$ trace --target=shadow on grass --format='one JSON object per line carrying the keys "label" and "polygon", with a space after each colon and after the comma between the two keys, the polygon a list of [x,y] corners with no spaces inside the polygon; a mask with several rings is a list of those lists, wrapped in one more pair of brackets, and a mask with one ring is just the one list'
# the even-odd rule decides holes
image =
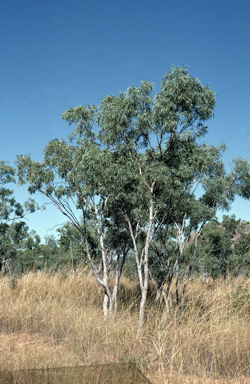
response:
{"label": "shadow on grass", "polygon": [[57,368],[38,369],[30,370],[24,370],[8,372],[6,371],[0,371],[0,383],[3,384],[119,384],[150,384],[150,382],[141,372],[134,363],[130,363],[126,364],[107,364],[103,365],[81,366]]}

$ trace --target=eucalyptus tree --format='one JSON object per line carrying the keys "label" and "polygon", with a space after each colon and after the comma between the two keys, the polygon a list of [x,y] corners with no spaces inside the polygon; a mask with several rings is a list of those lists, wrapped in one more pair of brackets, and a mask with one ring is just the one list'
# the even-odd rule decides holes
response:
{"label": "eucalyptus tree", "polygon": [[[233,174],[225,177],[224,169],[219,159],[223,146],[217,148],[198,143],[207,131],[206,121],[212,117],[215,104],[215,94],[208,85],[203,86],[197,78],[192,78],[186,67],[172,67],[163,78],[160,92],[153,99],[154,84],[144,80],[138,88],[132,87],[117,96],[109,95],[104,98],[98,108],[93,106],[70,108],[62,115],[63,119],[76,126],[71,136],[71,142],[52,140],[45,148],[44,160],[41,164],[31,160],[30,156],[19,156],[17,160],[20,183],[28,182],[31,194],[38,191],[46,195],[82,234],[85,240],[87,255],[97,281],[104,288],[104,312],[112,311],[114,300],[108,285],[108,277],[113,260],[120,264],[116,281],[117,286],[128,247],[132,246],[135,257],[141,291],[141,299],[139,321],[139,331],[143,325],[149,279],[149,247],[163,224],[167,227],[184,228],[183,221],[190,220],[192,227],[202,225],[214,212],[218,204],[226,206],[234,198],[235,190],[226,187],[237,182],[240,189],[243,185],[245,197],[249,194],[248,178],[249,174],[248,164],[242,160],[235,162],[235,172],[241,171],[241,179],[234,178]],[[103,276],[99,274],[90,252],[86,231],[86,223],[89,218],[94,220],[99,238],[103,264]],[[122,230],[125,236],[129,233],[131,240],[123,250],[122,258],[115,254],[115,246],[105,238],[105,226],[108,226],[109,219],[117,233]],[[82,211],[83,230],[69,203],[69,199],[74,199],[74,205]],[[195,198],[196,185],[202,181],[205,192],[201,200]],[[96,124],[100,128],[97,137],[93,130]],[[181,258],[180,240],[178,258]],[[220,200],[223,193],[225,198]],[[99,203],[95,200],[98,195]]]}
{"label": "eucalyptus tree", "polygon": [[[223,162],[221,159],[221,150],[225,149],[224,145],[220,148],[203,146],[199,146],[196,151],[196,155],[194,163],[189,165],[193,173],[195,179],[195,183],[190,179],[189,194],[185,194],[181,190],[179,196],[173,203],[167,215],[163,220],[163,224],[156,234],[149,247],[149,264],[150,272],[157,285],[157,301],[162,293],[169,312],[168,298],[174,275],[175,277],[176,304],[179,305],[180,297],[178,285],[180,279],[179,272],[179,268],[182,264],[182,272],[187,272],[182,274],[182,281],[181,302],[183,307],[184,296],[187,284],[193,270],[197,257],[197,246],[199,238],[203,230],[204,225],[213,218],[220,209],[228,210],[232,202],[237,194],[241,194],[242,188],[240,184],[244,167],[249,171],[249,167],[248,163],[243,161],[242,166],[237,171],[233,170],[226,176]],[[197,199],[194,192],[199,184],[203,186],[203,195]],[[184,251],[192,237],[194,241],[193,247],[189,248],[189,252]],[[166,295],[163,289],[163,283],[167,283],[167,290]],[[164,211],[158,213],[158,222],[164,213]],[[203,168],[199,162],[199,157],[201,157],[203,162]],[[223,250],[224,259],[226,252],[228,247]],[[235,163],[241,162],[243,160],[239,159]],[[186,259],[188,254],[190,260]],[[187,164],[185,157],[184,164]],[[230,224],[227,229],[230,231]],[[192,248],[192,254],[189,253]],[[163,190],[161,195],[164,196]]]}
{"label": "eucalyptus tree", "polygon": [[34,199],[28,199],[23,205],[16,201],[16,199],[12,190],[6,187],[7,184],[12,183],[16,183],[15,176],[15,169],[9,165],[7,161],[0,161],[0,269],[2,273],[10,270],[12,261],[16,253],[15,250],[18,245],[27,235],[28,228],[24,220],[29,213],[33,213],[39,208]]}
{"label": "eucalyptus tree", "polygon": [[39,235],[33,230],[30,230],[26,225],[24,235],[17,244],[16,249],[16,254],[14,259],[12,263],[12,267],[15,273],[22,274],[32,270],[34,271],[41,268],[40,264],[41,260],[39,258],[41,250],[41,246],[40,244],[41,240]]}
{"label": "eucalyptus tree", "polygon": [[[118,236],[121,229],[115,217],[117,216],[109,202],[110,196],[116,192],[125,181],[123,170],[129,166],[129,161],[124,156],[112,153],[108,148],[102,149],[92,129],[95,119],[96,107],[89,106],[86,108],[80,107],[66,111],[62,118],[70,123],[77,122],[76,126],[68,141],[55,139],[48,143],[44,152],[44,161],[40,163],[34,161],[28,156],[17,156],[17,163],[20,185],[26,182],[30,184],[28,189],[30,193],[40,192],[49,198],[52,202],[68,219],[79,232],[85,241],[86,253],[96,279],[104,291],[103,309],[105,315],[112,312],[115,307],[119,281],[127,252],[126,245],[121,254],[113,248],[113,240],[105,237],[105,233],[108,228],[107,213],[108,209],[114,223],[113,230],[113,237]],[[95,226],[95,234],[98,238],[99,245],[98,247],[102,260],[101,268],[97,268],[96,251],[92,252],[90,240],[88,233],[88,223],[92,220]],[[116,269],[116,282],[111,293],[109,279],[110,271],[114,264]],[[126,177],[127,184],[131,185],[135,184],[133,173]],[[81,220],[77,216],[74,209],[79,209],[81,213]]]}
{"label": "eucalyptus tree", "polygon": [[[137,221],[136,230],[132,230],[132,222],[135,218],[129,207],[128,202],[135,193],[131,192],[126,198],[127,203],[119,207],[128,225],[133,244],[142,296],[140,308],[139,329],[143,326],[149,278],[149,246],[162,224],[182,223],[186,210],[190,210],[190,200],[194,193],[196,177],[206,173],[209,166],[214,159],[212,152],[218,153],[219,149],[212,150],[205,145],[199,145],[196,140],[203,136],[208,129],[203,123],[212,117],[215,104],[215,93],[207,86],[203,86],[198,79],[192,78],[185,67],[180,68],[172,67],[163,78],[160,92],[153,99],[154,84],[142,80],[140,88],[132,87],[118,96],[106,96],[99,107],[98,120],[100,127],[99,139],[113,151],[126,153],[131,158],[140,182],[135,191],[136,199],[142,204],[144,213],[139,216],[137,211]],[[144,228],[146,232],[144,246],[139,256],[137,240],[140,228]],[[138,150],[142,148],[146,149],[144,155]]]}
{"label": "eucalyptus tree", "polygon": [[[149,275],[149,247],[163,224],[168,235],[169,228],[175,226],[178,234],[177,242],[178,248],[178,255],[173,267],[169,272],[169,285],[174,271],[178,274],[178,266],[186,243],[192,230],[197,229],[196,244],[192,260],[189,266],[182,290],[182,303],[184,297],[186,286],[192,270],[196,257],[197,242],[203,227],[207,221],[211,219],[219,209],[228,209],[237,194],[249,199],[249,163],[243,159],[236,159],[233,164],[232,170],[227,176],[221,156],[226,147],[224,144],[218,147],[201,144],[200,139],[207,133],[206,121],[212,117],[215,104],[215,94],[207,85],[203,86],[197,78],[192,78],[185,67],[180,68],[172,67],[163,78],[160,92],[153,98],[154,84],[142,80],[140,88],[132,87],[118,96],[106,96],[99,107],[98,120],[100,127],[99,139],[113,151],[125,153],[132,159],[140,183],[136,189],[127,194],[126,203],[119,208],[128,224],[133,244],[142,296],[140,310],[139,329],[143,326]],[[138,235],[142,228],[145,232],[144,245],[140,254],[138,249],[139,239]],[[202,186],[204,193],[198,200],[194,194],[198,185]],[[129,203],[133,197],[138,210],[131,210]],[[136,229],[132,230],[132,224],[137,220]],[[144,155],[140,151],[141,147],[145,149]]]}
{"label": "eucalyptus tree", "polygon": [[[194,246],[191,259],[183,277],[181,296],[181,307],[183,308],[185,291],[196,261],[198,253],[198,242],[200,237],[207,222],[211,221],[216,215],[219,210],[228,211],[236,196],[241,196],[249,200],[249,187],[250,169],[248,161],[240,158],[234,159],[232,162],[231,170],[227,175],[222,159],[220,159],[221,153],[219,152],[213,157],[213,163],[209,164],[207,170],[198,181],[202,188],[203,194],[192,202],[192,209],[187,224],[184,219],[182,227],[175,223],[178,233],[178,238],[177,240],[180,258],[191,237],[191,233],[193,233]],[[228,255],[230,254],[230,238],[235,232],[236,226],[240,223],[233,217],[223,216],[223,221],[222,223],[225,227],[225,231],[222,250],[221,248],[220,253],[221,271],[225,277],[227,272],[226,269]],[[206,248],[207,253],[203,255],[208,259],[215,250]],[[176,287],[177,305],[178,303],[178,275],[177,273]],[[177,257],[177,266],[179,259]],[[217,248],[216,244],[212,244]]]}
{"label": "eucalyptus tree", "polygon": [[[243,220],[236,220],[235,215],[227,216],[229,215],[223,215],[223,219],[220,223],[215,220],[207,224],[204,228],[200,243],[198,248],[200,255],[204,257],[204,267],[206,272],[214,279],[219,276],[221,276],[225,279],[231,272],[236,274],[245,269],[245,273],[249,266],[249,256],[247,253],[249,246],[249,229]],[[206,257],[203,256],[207,251],[208,253]]]}

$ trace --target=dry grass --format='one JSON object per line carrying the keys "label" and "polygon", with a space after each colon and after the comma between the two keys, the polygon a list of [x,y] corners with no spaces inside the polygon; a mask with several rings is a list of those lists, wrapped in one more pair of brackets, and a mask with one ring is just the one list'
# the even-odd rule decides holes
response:
{"label": "dry grass", "polygon": [[[155,287],[151,283],[145,326],[141,334],[137,335],[139,296],[139,288],[137,282],[122,278],[119,293],[118,314],[116,318],[104,319],[102,312],[102,291],[93,277],[82,272],[73,277],[57,274],[40,274],[30,273],[14,282],[7,277],[0,279],[0,369],[9,370],[109,363],[116,362],[134,361],[153,383],[203,383],[217,379],[221,382],[245,383],[250,381],[247,377],[250,373],[249,361],[250,353],[250,303],[248,292],[247,281],[242,279],[222,281],[217,281],[213,287],[198,279],[192,280],[188,286],[184,313],[174,308],[171,314],[167,314],[163,304],[157,307],[153,301],[155,294]],[[240,286],[244,288],[236,290]]]}

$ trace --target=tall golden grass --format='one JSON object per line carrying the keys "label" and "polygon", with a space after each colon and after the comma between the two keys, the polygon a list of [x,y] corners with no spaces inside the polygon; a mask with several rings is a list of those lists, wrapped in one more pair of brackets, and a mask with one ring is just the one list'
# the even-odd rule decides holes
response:
{"label": "tall golden grass", "polygon": [[187,289],[184,311],[180,312],[173,301],[173,311],[168,314],[163,303],[155,304],[156,289],[153,283],[150,284],[148,305],[146,311],[146,321],[142,332],[138,335],[138,309],[140,301],[140,291],[137,281],[122,277],[119,290],[117,316],[104,319],[102,311],[103,292],[96,282],[94,277],[84,271],[75,274],[74,278],[68,273],[46,274],[29,273],[16,280],[6,277],[0,278],[0,369],[9,370],[94,364],[134,361],[153,383],[177,383],[206,381],[210,379],[219,379],[226,383],[231,379],[238,383],[250,374],[250,302],[247,285],[250,281],[243,278],[216,281],[214,285],[207,284],[197,277],[191,280]]}

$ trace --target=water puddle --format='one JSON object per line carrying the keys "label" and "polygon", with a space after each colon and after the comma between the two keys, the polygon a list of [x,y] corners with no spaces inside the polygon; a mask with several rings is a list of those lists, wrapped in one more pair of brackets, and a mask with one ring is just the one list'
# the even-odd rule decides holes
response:
{"label": "water puddle", "polygon": [[81,366],[57,368],[38,369],[30,370],[24,370],[8,372],[6,371],[0,371],[0,383],[3,384],[150,384],[150,382],[132,362],[128,364],[109,364],[101,365]]}

